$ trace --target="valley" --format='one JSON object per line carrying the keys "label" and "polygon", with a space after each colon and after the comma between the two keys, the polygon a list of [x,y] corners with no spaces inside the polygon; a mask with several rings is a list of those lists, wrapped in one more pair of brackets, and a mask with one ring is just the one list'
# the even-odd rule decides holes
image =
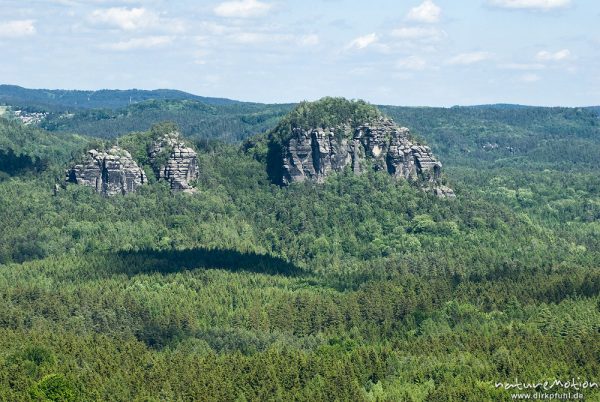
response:
{"label": "valley", "polygon": [[[105,400],[407,400],[411,401],[510,400],[510,392],[493,385],[499,381],[578,378],[597,382],[600,372],[600,120],[593,109],[528,107],[511,105],[443,108],[381,106],[335,98],[291,105],[270,105],[196,97],[177,92],[54,92],[0,88],[0,100],[11,109],[50,113],[43,121],[26,126],[6,112],[0,119],[0,400]],[[439,197],[425,188],[450,188],[456,197]],[[596,387],[585,392],[590,401],[600,395]],[[102,99],[88,105],[80,99],[89,97]]]}

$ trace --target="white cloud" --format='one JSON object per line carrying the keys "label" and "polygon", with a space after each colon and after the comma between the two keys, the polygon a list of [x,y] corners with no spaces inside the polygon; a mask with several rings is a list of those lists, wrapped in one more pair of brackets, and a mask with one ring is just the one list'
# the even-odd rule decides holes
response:
{"label": "white cloud", "polygon": [[372,45],[378,41],[378,37],[376,33],[371,33],[366,35],[358,37],[353,40],[347,45],[346,49],[364,49]]}
{"label": "white cloud", "polygon": [[33,20],[14,20],[12,21],[0,22],[0,38],[15,38],[19,37],[30,36],[36,34],[36,29]]}
{"label": "white cloud", "polygon": [[186,31],[185,24],[182,20],[173,18],[165,18],[155,12],[142,7],[137,8],[115,7],[110,8],[96,9],[88,16],[88,21],[97,25],[102,25],[127,31],[153,30],[168,33],[180,33]]}
{"label": "white cloud", "polygon": [[215,7],[213,11],[217,16],[232,18],[248,18],[261,16],[267,13],[271,9],[272,5],[267,3],[256,0],[242,0],[238,1],[230,1],[224,2]]}
{"label": "white cloud", "polygon": [[135,38],[125,41],[102,45],[101,47],[105,49],[120,51],[127,51],[137,49],[147,49],[167,45],[172,43],[175,37],[169,36],[147,36],[149,37]]}
{"label": "white cloud", "polygon": [[530,83],[535,82],[540,80],[542,78],[538,75],[533,73],[528,73],[530,74],[525,74],[519,77],[519,80],[523,82]]}
{"label": "white cloud", "polygon": [[[209,57],[210,53],[211,52],[206,49],[198,49],[193,52],[194,64],[199,65],[206,65]],[[203,45],[207,39],[203,37],[196,37],[194,39],[199,43],[197,44]]]}
{"label": "white cloud", "polygon": [[479,52],[461,53],[447,60],[447,64],[454,65],[468,65],[484,61],[489,59],[492,57],[491,53],[481,51]]}
{"label": "white cloud", "polygon": [[233,41],[238,43],[247,44],[256,44],[263,43],[276,40],[276,36],[265,33],[259,32],[237,32],[239,33],[232,34],[228,37]]}
{"label": "white cloud", "polygon": [[412,70],[417,71],[424,70],[427,66],[427,62],[423,58],[416,56],[411,56],[404,59],[399,60],[396,64],[397,67],[401,69]]}
{"label": "white cloud", "polygon": [[308,34],[310,35],[305,35],[299,38],[298,43],[302,46],[315,46],[319,44],[320,43],[320,39],[318,35],[314,34]]}
{"label": "white cloud", "polygon": [[565,60],[569,58],[571,54],[569,50],[567,49],[563,49],[556,52],[542,51],[541,51],[536,54],[536,59],[540,61],[560,61]]}
{"label": "white cloud", "polygon": [[111,0],[46,0],[46,2],[51,3],[67,6],[80,6],[90,4],[96,4],[100,5],[110,3],[114,4],[115,3],[139,3],[139,0],[121,0],[117,1]]}
{"label": "white cloud", "polygon": [[364,76],[368,75],[373,74],[374,70],[373,66],[358,66],[348,70],[348,74],[355,76]]}
{"label": "white cloud", "polygon": [[268,25],[264,26],[253,24],[249,26],[246,24],[235,23],[229,24],[221,24],[209,21],[205,21],[198,24],[199,31],[195,38],[198,43],[204,46],[218,43],[222,45],[226,43],[249,45],[262,45],[266,44],[285,45],[292,49],[297,46],[308,47],[312,47],[320,44],[320,37],[313,33],[299,34],[283,31],[277,26]]}
{"label": "white cloud", "polygon": [[489,3],[490,5],[502,8],[515,9],[543,10],[548,10],[567,7],[571,4],[571,0],[490,0]]}
{"label": "white cloud", "polygon": [[447,36],[446,32],[433,27],[402,27],[395,29],[391,32],[391,36],[398,39],[407,40],[437,41],[442,39]]}
{"label": "white cloud", "polygon": [[503,64],[499,65],[500,68],[510,70],[525,70],[523,71],[532,70],[541,70],[546,68],[547,67],[543,64],[539,63],[506,63],[508,64]]}
{"label": "white cloud", "polygon": [[222,35],[240,30],[237,28],[209,21],[205,21],[198,24],[199,28],[200,28],[207,33],[213,35]]}
{"label": "white cloud", "polygon": [[231,32],[224,36],[224,38],[231,42],[246,45],[263,45],[267,44],[276,45],[283,45],[293,47],[297,46],[310,47],[318,45],[320,40],[316,34],[312,34],[301,36],[291,34],[271,32],[258,32],[238,31],[236,32]]}
{"label": "white cloud", "polygon": [[132,31],[150,27],[158,24],[159,18],[157,14],[144,8],[136,8],[112,7],[114,8],[102,9],[98,9],[93,11],[89,18],[93,23],[106,25],[128,31]]}
{"label": "white cloud", "polygon": [[430,0],[425,0],[422,4],[418,6],[411,9],[407,15],[407,19],[413,21],[425,23],[435,23],[439,21],[441,16],[442,9]]}

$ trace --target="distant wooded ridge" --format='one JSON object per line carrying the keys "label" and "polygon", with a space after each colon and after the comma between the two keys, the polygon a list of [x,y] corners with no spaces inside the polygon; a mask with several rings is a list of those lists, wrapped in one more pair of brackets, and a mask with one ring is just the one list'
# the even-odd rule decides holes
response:
{"label": "distant wooded ridge", "polygon": [[[253,104],[263,104],[260,102],[246,102],[224,98],[199,96],[184,91],[171,89],[158,89],[152,90],[130,89],[123,90],[113,89],[87,90],[41,89],[24,88],[16,85],[0,84],[0,104],[6,104],[24,106],[35,106],[46,109],[61,109],[65,108],[82,109],[118,109],[136,103],[152,100],[193,100],[212,105]],[[508,109],[528,108],[541,106],[501,103],[496,104],[474,105],[460,106],[462,107]],[[600,115],[600,106],[582,106],[593,110]]]}

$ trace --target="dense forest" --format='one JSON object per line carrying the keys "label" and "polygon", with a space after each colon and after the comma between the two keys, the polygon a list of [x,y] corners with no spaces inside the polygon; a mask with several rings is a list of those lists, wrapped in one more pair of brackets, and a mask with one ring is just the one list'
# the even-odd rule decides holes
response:
{"label": "dense forest", "polygon": [[0,85],[0,102],[18,107],[47,109],[54,110],[103,109],[117,109],[135,103],[151,100],[193,100],[211,104],[230,104],[243,103],[229,99],[205,97],[190,94],[182,91],[166,89],[152,90],[140,90],[136,89],[126,90],[100,90],[96,91],[70,90],[30,89],[14,85]]}
{"label": "dense forest", "polygon": [[221,105],[212,105],[192,100],[148,100],[118,110],[96,109],[81,111],[74,113],[52,113],[41,123],[41,127],[48,131],[55,132],[75,132],[97,137],[112,138],[134,131],[143,131],[148,129],[154,124],[164,121],[171,121],[176,122],[184,134],[189,137],[198,139],[207,138],[215,138],[232,143],[269,129],[290,109],[291,105],[263,105],[240,103]]}
{"label": "dense forest", "polygon": [[[495,386],[497,382],[600,381],[600,122],[591,109],[513,107],[439,108],[380,107],[381,111],[410,129],[438,154],[458,198],[441,200],[382,172],[333,175],[323,184],[298,183],[284,188],[271,183],[260,149],[261,133],[281,122],[302,122],[304,103],[283,118],[291,106],[216,104],[176,99],[146,101],[109,112],[125,118],[95,119],[109,109],[77,111],[65,127],[36,128],[0,118],[0,149],[14,158],[31,158],[31,169],[5,169],[0,182],[0,400],[65,401],[94,400],[269,400],[460,401],[511,400],[511,392]],[[155,180],[135,193],[105,199],[86,187],[69,184],[54,192],[72,158],[86,148],[109,146],[121,130],[134,131],[117,139],[144,167],[147,142],[169,123],[150,128],[150,121],[174,120],[197,145],[200,175],[197,194],[172,194],[165,183]],[[311,125],[325,125],[354,118],[371,106],[354,110],[321,110]],[[580,390],[587,400],[600,400],[599,388]],[[104,127],[96,134],[76,127]],[[138,122],[111,126],[101,121]],[[93,134],[95,138],[67,133]],[[243,120],[253,114],[257,121]]]}

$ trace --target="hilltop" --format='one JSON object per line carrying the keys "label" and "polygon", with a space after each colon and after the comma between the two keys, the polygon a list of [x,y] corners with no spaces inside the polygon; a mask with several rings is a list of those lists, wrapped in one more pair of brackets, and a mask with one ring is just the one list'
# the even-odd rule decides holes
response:
{"label": "hilltop", "polygon": [[416,183],[422,188],[442,197],[454,197],[454,192],[448,187],[442,185],[441,174],[442,164],[435,157],[428,146],[415,142],[408,128],[399,126],[380,112],[378,108],[362,100],[351,100],[327,97],[315,102],[302,102],[283,118],[277,126],[267,134],[268,142],[268,152],[267,161],[269,173],[275,183],[288,184],[307,180],[321,182],[334,173],[349,171],[355,174],[362,174],[369,170],[384,171],[397,179],[401,178]]}
{"label": "hilltop", "polygon": [[145,90],[136,89],[120,90],[105,89],[92,91],[86,90],[36,89],[29,89],[14,85],[2,84],[0,88],[0,102],[27,108],[40,108],[58,111],[63,110],[90,109],[118,109],[132,104],[150,100],[192,100],[214,105],[236,104],[241,102],[223,98],[204,97],[177,90],[167,89]]}

